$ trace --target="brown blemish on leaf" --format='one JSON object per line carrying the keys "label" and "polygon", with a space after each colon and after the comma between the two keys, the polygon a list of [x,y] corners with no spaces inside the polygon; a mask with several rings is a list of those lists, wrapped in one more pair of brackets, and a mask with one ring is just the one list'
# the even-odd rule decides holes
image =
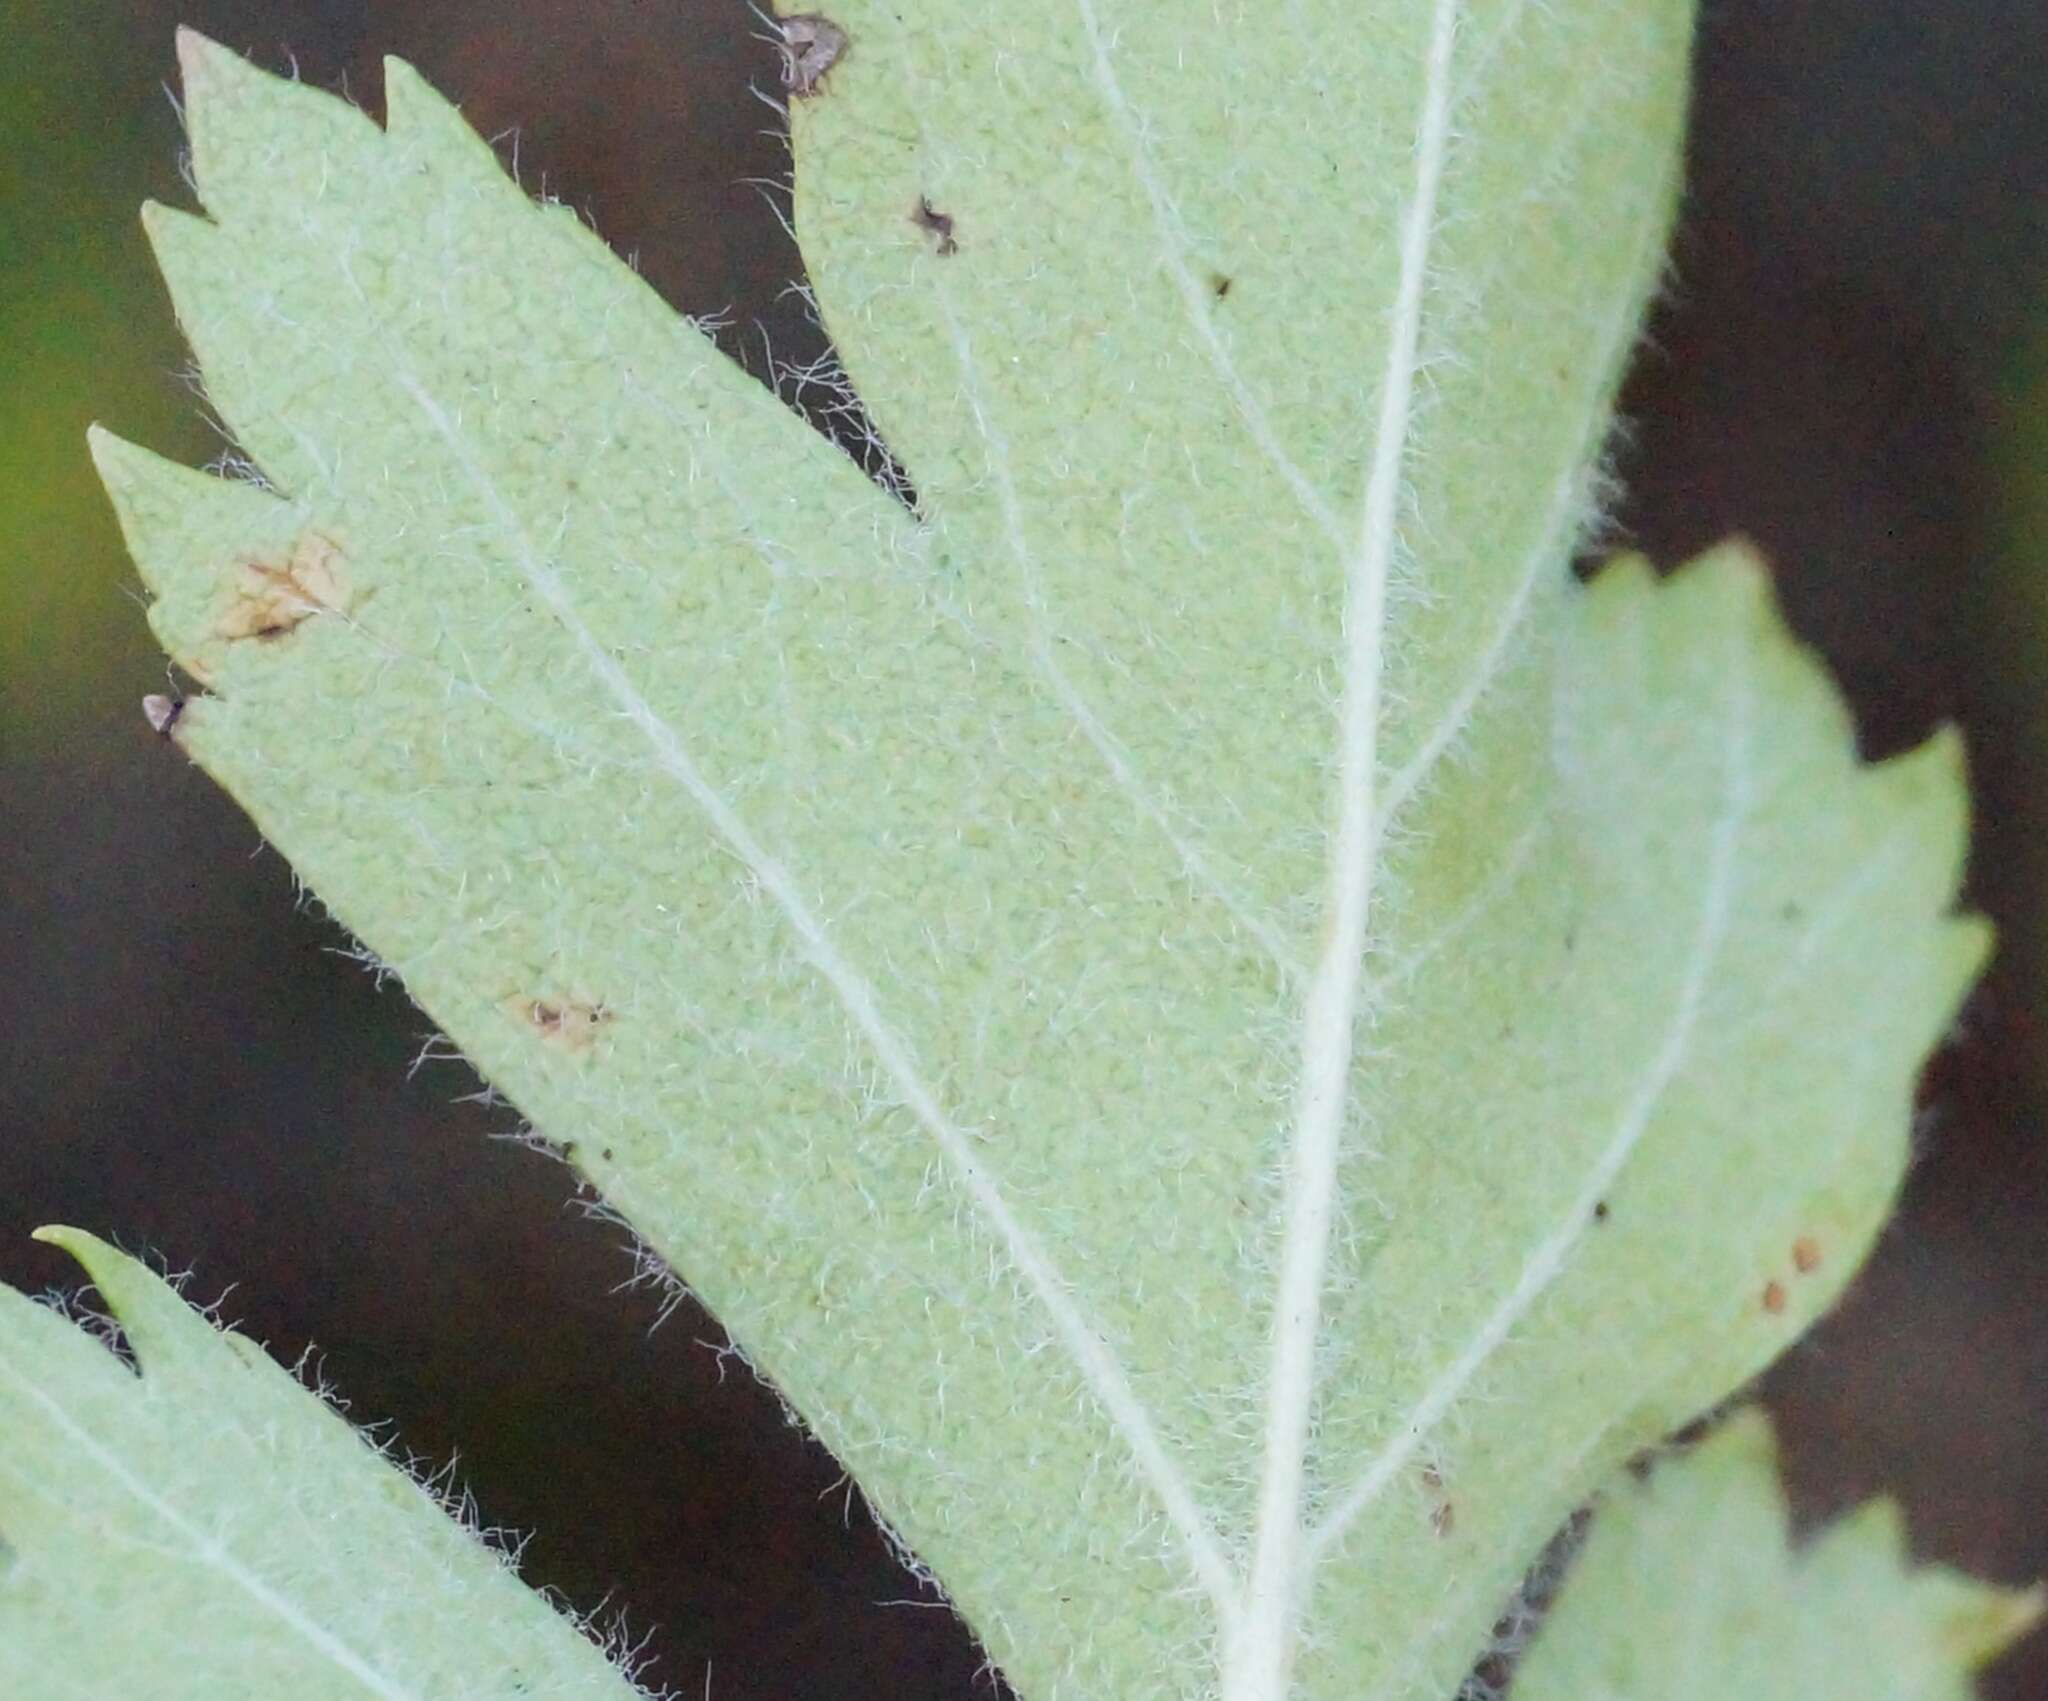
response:
{"label": "brown blemish on leaf", "polygon": [[786,90],[792,98],[807,98],[818,92],[821,79],[843,58],[848,46],[847,33],[841,27],[819,14],[801,14],[779,19],[783,50],[783,77]]}
{"label": "brown blemish on leaf", "polygon": [[1218,301],[1227,298],[1232,288],[1233,280],[1228,274],[1212,273],[1210,279],[1210,287],[1213,295]]}
{"label": "brown blemish on leaf", "polygon": [[611,1014],[604,1005],[569,1000],[536,998],[514,995],[500,1004],[506,1013],[530,1027],[543,1041],[561,1050],[574,1053],[588,1050],[594,1043],[602,1027],[611,1020]]}
{"label": "brown blemish on leaf", "polygon": [[232,600],[214,622],[214,635],[227,640],[272,639],[282,636],[315,614],[345,612],[353,600],[353,590],[338,547],[329,537],[310,531],[301,535],[284,561],[244,560],[236,570]]}
{"label": "brown blemish on leaf", "polygon": [[1433,1502],[1428,1516],[1432,1529],[1439,1538],[1448,1537],[1454,1526],[1455,1516],[1453,1503],[1443,1494],[1445,1484],[1441,1469],[1435,1462],[1425,1462],[1420,1471],[1421,1482]]}
{"label": "brown blemish on leaf", "polygon": [[941,257],[953,255],[958,251],[958,244],[953,234],[955,221],[951,215],[936,210],[928,198],[921,195],[911,215],[913,223],[935,238],[934,251]]}
{"label": "brown blemish on leaf", "polygon": [[1793,1265],[1800,1274],[1809,1274],[1819,1267],[1822,1257],[1819,1243],[1812,1236],[1802,1235],[1793,1242],[1791,1253]]}
{"label": "brown blemish on leaf", "polygon": [[1775,1280],[1766,1283],[1761,1298],[1762,1309],[1769,1314],[1776,1315],[1783,1313],[1787,1304],[1787,1292],[1783,1284]]}

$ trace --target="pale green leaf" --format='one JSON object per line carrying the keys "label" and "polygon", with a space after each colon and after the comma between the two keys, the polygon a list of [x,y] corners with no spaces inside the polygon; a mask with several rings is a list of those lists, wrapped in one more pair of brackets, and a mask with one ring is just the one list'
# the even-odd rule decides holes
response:
{"label": "pale green leaf", "polygon": [[38,1236],[68,1249],[90,1273],[139,1369],[54,1309],[0,1286],[0,1695],[27,1701],[366,1701],[631,1701],[643,1692],[412,1477],[378,1454],[338,1413],[246,1339],[217,1329],[143,1266],[78,1230],[48,1229]]}
{"label": "pale green leaf", "polygon": [[1512,1688],[1517,1701],[1969,1701],[1974,1671],[2023,1634],[2041,1614],[2041,1592],[1996,1589],[1942,1567],[1912,1565],[1899,1510],[1891,1501],[1871,1501],[1795,1549],[1768,1420],[1758,1411],[1745,1409],[1689,1454],[1660,1462],[1646,1482],[1624,1482],[1603,1499],[1588,1539]]}
{"label": "pale green leaf", "polygon": [[1674,172],[1690,15],[1680,2],[1108,7],[849,9],[847,49],[797,111],[798,221],[828,326],[918,494],[913,516],[727,362],[560,209],[536,210],[410,70],[389,67],[389,128],[187,38],[186,93],[204,219],[152,209],[150,229],[214,404],[271,488],[209,480],[102,437],[95,445],[171,652],[209,687],[173,730],[454,1039],[686,1279],[857,1478],[1028,1697],[1429,1697],[1452,1688],[1529,1556],[1609,1468],[1752,1374],[1839,1292],[1886,1210],[1903,1161],[1913,1075],[1985,946],[1949,908],[1965,825],[1955,741],[1866,771],[1833,693],[1783,632],[1756,564],[1729,549],[1660,588],[1638,563],[1580,590],[1567,573],[1617,373],[1657,266]]}

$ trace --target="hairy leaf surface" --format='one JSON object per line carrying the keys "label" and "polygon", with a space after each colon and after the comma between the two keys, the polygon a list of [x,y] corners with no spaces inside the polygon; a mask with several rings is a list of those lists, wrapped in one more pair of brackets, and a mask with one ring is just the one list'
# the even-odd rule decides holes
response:
{"label": "hairy leaf surface", "polygon": [[1690,17],[1679,2],[1113,7],[845,9],[846,50],[799,106],[797,219],[828,328],[918,496],[910,513],[669,311],[563,209],[536,209],[410,70],[389,67],[389,128],[187,38],[186,92],[203,218],[151,208],[150,230],[215,405],[266,486],[204,478],[102,437],[95,444],[171,652],[208,687],[172,729],[439,1022],[689,1282],[855,1475],[1028,1697],[1442,1696],[1456,1683],[1529,1555],[1612,1465],[1749,1376],[1839,1291],[1885,1211],[1903,1159],[1912,1078],[1984,948],[1980,929],[1947,919],[1964,837],[1954,741],[1867,771],[1826,683],[1783,634],[1756,563],[1728,549],[1660,587],[1640,563],[1571,582],[1610,392],[1656,269],[1672,187]]}
{"label": "hairy leaf surface", "polygon": [[2026,1631],[2041,1614],[2041,1593],[1998,1590],[1940,1566],[1917,1568],[1910,1562],[1902,1516],[1892,1501],[1871,1501],[1800,1548],[1794,1548],[1768,1420],[1752,1409],[1735,1416],[1692,1453],[1660,1463],[1646,1483],[1622,1485],[1603,1500],[1588,1540],[1513,1687],[1516,1701],[1721,1701],[1969,1701],[1973,1672]]}
{"label": "hairy leaf surface", "polygon": [[89,1270],[140,1369],[55,1310],[0,1286],[0,1694],[38,1701],[258,1701],[520,1701],[631,1701],[643,1692],[414,1479],[380,1455],[334,1410],[245,1338],[215,1328],[150,1271],[79,1230],[49,1229],[39,1235],[69,1250]]}

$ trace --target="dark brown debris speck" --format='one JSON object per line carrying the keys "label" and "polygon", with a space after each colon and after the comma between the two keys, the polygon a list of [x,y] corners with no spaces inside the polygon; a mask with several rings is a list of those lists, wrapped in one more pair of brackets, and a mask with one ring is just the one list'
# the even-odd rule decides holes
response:
{"label": "dark brown debris speck", "polygon": [[935,252],[941,256],[950,256],[959,250],[954,234],[954,220],[952,216],[935,209],[927,197],[921,196],[911,215],[913,223],[935,238]]}

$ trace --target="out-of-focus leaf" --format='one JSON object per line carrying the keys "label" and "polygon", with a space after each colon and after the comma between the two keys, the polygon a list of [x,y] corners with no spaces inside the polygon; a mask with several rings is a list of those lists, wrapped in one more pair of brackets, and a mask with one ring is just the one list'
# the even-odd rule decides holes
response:
{"label": "out-of-focus leaf", "polygon": [[509,1562],[249,1340],[217,1329],[142,1266],[80,1231],[51,1229],[40,1236],[68,1249],[90,1272],[139,1368],[133,1369],[59,1312],[0,1286],[0,1695],[30,1701],[528,1701],[631,1701],[642,1693],[567,1619],[519,1581]]}
{"label": "out-of-focus leaf", "polygon": [[2041,1592],[1999,1590],[1941,1566],[1913,1566],[1899,1509],[1890,1500],[1869,1502],[1800,1548],[1793,1544],[1768,1420],[1753,1408],[1734,1416],[1693,1452],[1660,1462],[1645,1482],[1624,1482],[1602,1501],[1587,1541],[1512,1688],[1517,1701],[1969,1701],[1973,1672],[2029,1628],[2042,1611]]}

